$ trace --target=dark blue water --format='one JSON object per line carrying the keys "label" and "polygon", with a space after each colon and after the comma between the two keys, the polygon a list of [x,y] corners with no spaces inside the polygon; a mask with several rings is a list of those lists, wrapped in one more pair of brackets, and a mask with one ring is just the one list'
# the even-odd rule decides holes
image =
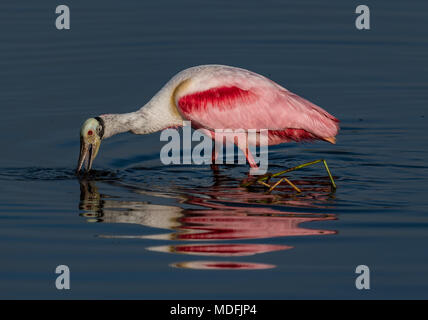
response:
{"label": "dark blue water", "polygon": [[[57,31],[54,26],[56,1],[3,1],[0,6],[0,101],[1,108],[0,163],[0,298],[428,298],[428,237],[427,186],[428,22],[426,1],[367,1],[371,11],[371,31],[358,31],[354,26],[356,1],[214,1],[103,1],[68,1],[71,11],[71,31]],[[318,165],[287,176],[304,191],[298,194],[284,184],[268,196],[261,187],[248,189],[239,186],[248,173],[248,166],[220,166],[216,173],[206,166],[163,166],[159,160],[159,133],[146,136],[120,135],[104,141],[92,175],[79,179],[72,174],[78,157],[80,125],[86,118],[104,113],[130,112],[145,104],[177,72],[190,66],[213,63],[243,67],[267,76],[296,93],[317,103],[342,121],[337,146],[324,143],[283,145],[270,148],[269,172],[325,157],[339,187],[333,193],[323,167]],[[67,264],[71,272],[71,291],[58,291],[55,287],[55,266]],[[362,291],[355,289],[355,267],[364,264],[371,269],[371,290]]]}

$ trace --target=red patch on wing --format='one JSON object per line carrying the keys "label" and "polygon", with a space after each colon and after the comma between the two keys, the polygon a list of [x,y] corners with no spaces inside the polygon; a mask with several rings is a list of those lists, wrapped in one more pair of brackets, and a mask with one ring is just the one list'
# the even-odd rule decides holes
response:
{"label": "red patch on wing", "polygon": [[231,263],[220,262],[218,263],[207,264],[208,267],[220,269],[235,269],[244,268],[250,266],[250,264],[240,263],[235,263],[231,262]]}
{"label": "red patch on wing", "polygon": [[183,96],[179,99],[178,104],[179,107],[183,113],[187,113],[198,110],[204,110],[209,107],[214,107],[220,109],[224,109],[233,106],[237,102],[248,102],[255,95],[248,90],[244,90],[235,86],[228,87],[224,86]]}
{"label": "red patch on wing", "polygon": [[289,128],[290,129],[280,130],[269,130],[269,134],[270,138],[277,138],[285,140],[283,141],[288,141],[292,140],[298,142],[305,141],[309,141],[313,140],[318,139],[318,137],[307,131],[303,129],[299,129]]}

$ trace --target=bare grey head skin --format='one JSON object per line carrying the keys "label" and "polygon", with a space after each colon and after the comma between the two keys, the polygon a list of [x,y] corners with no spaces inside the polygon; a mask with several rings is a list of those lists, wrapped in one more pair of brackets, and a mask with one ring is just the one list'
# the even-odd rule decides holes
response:
{"label": "bare grey head skin", "polygon": [[105,114],[98,117],[90,118],[85,121],[81,127],[80,132],[80,153],[76,173],[79,174],[85,161],[87,162],[86,172],[90,172],[94,160],[98,153],[100,145],[102,140],[123,132],[131,131],[134,133],[142,134],[146,133],[146,130],[141,130],[137,131],[133,130],[135,126],[144,128],[149,126],[143,124],[147,121],[144,112],[131,112],[133,113],[117,114]]}
{"label": "bare grey head skin", "polygon": [[76,174],[78,174],[82,168],[83,164],[86,160],[87,165],[86,169],[87,173],[91,169],[93,161],[97,155],[102,140],[104,136],[104,121],[99,116],[94,118],[90,118],[85,121],[81,127],[80,134],[80,153],[77,167]]}
{"label": "bare grey head skin", "polygon": [[94,160],[98,153],[101,141],[114,135],[130,131],[136,134],[144,134],[154,132],[160,130],[162,127],[154,127],[155,121],[147,116],[148,107],[142,111],[120,114],[104,114],[97,117],[87,119],[80,128],[80,153],[76,173],[77,175],[81,170],[85,161],[87,162],[86,172],[90,172]]}

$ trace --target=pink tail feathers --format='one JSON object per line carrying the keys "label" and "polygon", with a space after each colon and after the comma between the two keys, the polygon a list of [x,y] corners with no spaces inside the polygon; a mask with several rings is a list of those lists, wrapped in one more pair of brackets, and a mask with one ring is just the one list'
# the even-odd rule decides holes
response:
{"label": "pink tail feathers", "polygon": [[297,95],[288,93],[288,98],[290,103],[297,108],[300,109],[301,118],[299,122],[301,122],[301,128],[313,134],[320,139],[325,140],[331,142],[336,140],[334,138],[337,134],[340,129],[339,124],[339,120],[320,107],[303,98]]}

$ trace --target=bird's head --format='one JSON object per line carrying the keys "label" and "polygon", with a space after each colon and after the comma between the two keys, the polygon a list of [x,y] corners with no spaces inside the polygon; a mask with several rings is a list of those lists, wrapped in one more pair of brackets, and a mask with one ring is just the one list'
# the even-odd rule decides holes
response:
{"label": "bird's head", "polygon": [[80,153],[76,173],[79,173],[85,160],[86,160],[87,164],[86,170],[88,171],[91,169],[93,161],[97,155],[102,139],[104,135],[104,121],[99,117],[94,118],[90,118],[85,121],[81,127],[80,134]]}

